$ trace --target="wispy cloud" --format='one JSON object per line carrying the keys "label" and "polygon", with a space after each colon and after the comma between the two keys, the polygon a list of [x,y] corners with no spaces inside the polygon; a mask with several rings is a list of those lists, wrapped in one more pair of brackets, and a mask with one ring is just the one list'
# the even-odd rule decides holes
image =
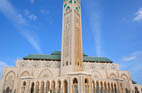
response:
{"label": "wispy cloud", "polygon": [[13,22],[14,25],[18,32],[20,32],[23,37],[40,53],[41,53],[41,51],[40,47],[38,43],[38,41],[33,35],[33,33],[30,33],[32,32],[28,30],[28,28],[27,24],[28,24],[27,20],[23,18],[23,16],[19,13],[18,12],[16,8],[7,0],[0,0],[0,12],[6,16],[11,22]]}
{"label": "wispy cloud", "polygon": [[142,21],[142,8],[140,8],[136,13],[136,17],[132,20],[135,22],[137,22]]}
{"label": "wispy cloud", "polygon": [[142,75],[141,76],[142,72],[142,66],[141,68],[142,64],[142,51],[137,51],[135,52],[130,54],[130,55],[123,57],[120,61],[120,68],[124,70],[129,70],[131,73],[132,78],[137,81],[137,82],[142,84],[142,79],[141,81]]}
{"label": "wispy cloud", "polygon": [[35,0],[30,0],[31,4],[34,4]]}
{"label": "wispy cloud", "polygon": [[40,12],[42,14],[49,14],[50,13],[49,10],[41,9]]}
{"label": "wispy cloud", "polygon": [[32,21],[36,21],[37,20],[37,16],[29,11],[30,10],[24,10],[24,16]]}
{"label": "wispy cloud", "polygon": [[129,55],[131,56],[126,56],[122,58],[122,61],[131,61],[135,60],[142,59],[142,51],[139,51],[135,52],[131,54]]}
{"label": "wispy cloud", "polygon": [[123,61],[131,61],[136,59],[138,58],[134,55],[135,56],[127,56],[123,58]]}
{"label": "wispy cloud", "polygon": [[101,12],[99,1],[97,0],[95,0],[95,3],[94,0],[85,1],[87,0],[83,1],[88,4],[85,4],[84,6],[86,11],[85,11],[87,15],[89,20],[89,24],[94,35],[94,40],[96,48],[96,52],[97,56],[102,56],[101,40],[101,14],[100,10]]}

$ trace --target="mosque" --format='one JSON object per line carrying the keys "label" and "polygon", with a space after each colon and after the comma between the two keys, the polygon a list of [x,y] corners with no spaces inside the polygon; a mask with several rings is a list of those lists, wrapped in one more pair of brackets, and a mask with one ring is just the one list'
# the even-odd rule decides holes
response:
{"label": "mosque", "polygon": [[136,84],[132,81],[131,76],[129,71],[122,71],[119,69],[119,65],[115,63],[111,60],[107,58],[101,57],[90,57],[82,52],[82,38],[81,15],[81,11],[80,0],[64,0],[63,5],[63,11],[62,34],[62,51],[56,51],[49,55],[38,55],[34,54],[26,56],[22,59],[16,61],[16,67],[7,67],[3,69],[2,77],[0,81],[0,93],[142,93],[142,85],[140,85]]}

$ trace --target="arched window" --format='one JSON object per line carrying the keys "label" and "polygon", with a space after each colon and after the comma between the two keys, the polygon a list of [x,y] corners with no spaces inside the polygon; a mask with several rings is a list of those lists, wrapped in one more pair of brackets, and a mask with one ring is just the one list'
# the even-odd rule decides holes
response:
{"label": "arched window", "polygon": [[34,93],[34,81],[31,86],[31,93]]}
{"label": "arched window", "polygon": [[97,80],[96,85],[96,93],[99,93],[99,84]]}
{"label": "arched window", "polygon": [[78,81],[75,77],[73,80],[73,93],[78,93]]}
{"label": "arched window", "polygon": [[68,60],[66,63],[66,66],[68,66]]}
{"label": "arched window", "polygon": [[68,84],[66,80],[64,82],[64,93],[68,93]]}

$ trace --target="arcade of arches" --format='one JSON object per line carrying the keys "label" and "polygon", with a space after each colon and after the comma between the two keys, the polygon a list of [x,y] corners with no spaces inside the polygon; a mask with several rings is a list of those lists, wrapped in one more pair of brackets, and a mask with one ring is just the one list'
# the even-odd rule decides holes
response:
{"label": "arcade of arches", "polygon": [[[53,81],[55,80],[49,81],[50,80],[44,81],[46,80],[42,81],[34,81],[29,84],[29,86],[27,86],[27,83],[29,82],[24,81],[22,82],[21,87],[21,93],[27,93],[26,90],[28,90],[28,93],[70,93],[69,91],[71,89],[72,92],[71,93],[126,93],[130,93],[130,90],[127,88],[124,89],[123,86],[123,84],[119,82],[102,81],[96,80],[91,80],[87,78],[84,78],[81,86],[82,86],[82,92],[80,90],[79,81],[81,81],[77,78],[73,78],[71,82],[69,81],[65,80],[61,80]],[[134,89],[133,93],[140,93],[135,86],[135,91]],[[3,92],[6,93],[11,93],[9,92]],[[68,83],[70,82],[70,84]],[[70,87],[71,86],[73,87]],[[27,88],[29,89],[26,89]]]}

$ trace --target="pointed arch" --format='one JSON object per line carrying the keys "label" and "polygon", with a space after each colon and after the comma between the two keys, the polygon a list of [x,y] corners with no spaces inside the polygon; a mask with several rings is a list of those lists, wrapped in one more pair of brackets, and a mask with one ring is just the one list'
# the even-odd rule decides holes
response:
{"label": "pointed arch", "polygon": [[115,73],[111,73],[109,77],[111,78],[109,79],[117,79],[117,75],[116,77]]}
{"label": "pointed arch", "polygon": [[58,86],[57,93],[61,93],[61,82],[62,81],[58,80],[57,85]]}
{"label": "pointed arch", "polygon": [[34,93],[34,87],[35,85],[33,81],[31,85],[31,89],[30,93]]}
{"label": "pointed arch", "polygon": [[98,79],[102,78],[102,76],[100,72],[95,70],[91,72],[93,73],[92,74],[94,78]]}
{"label": "pointed arch", "polygon": [[89,81],[86,77],[84,81],[85,85],[84,88],[85,86],[85,93],[89,93]]}
{"label": "pointed arch", "polygon": [[114,86],[114,93],[117,93],[117,87],[115,83]]}
{"label": "pointed arch", "polygon": [[108,92],[107,91],[107,85],[105,81],[104,83],[104,93]]}
{"label": "pointed arch", "polygon": [[123,73],[121,76],[122,79],[126,81],[129,81],[129,79],[127,75]]}
{"label": "pointed arch", "polygon": [[39,93],[39,80],[38,82],[37,80],[36,85],[35,93]]}
{"label": "pointed arch", "polygon": [[31,74],[27,71],[23,71],[20,75],[20,77],[27,76],[29,76]]}
{"label": "pointed arch", "polygon": [[101,84],[100,82],[101,86],[100,89],[100,93],[103,93],[103,84],[101,80]]}
{"label": "pointed arch", "polygon": [[55,91],[55,81],[53,79],[52,84],[52,93],[56,92]]}
{"label": "pointed arch", "polygon": [[135,87],[135,93],[139,93],[138,89],[139,88]]}
{"label": "pointed arch", "polygon": [[93,79],[92,84],[93,93],[95,93],[95,83]]}
{"label": "pointed arch", "polygon": [[50,90],[50,82],[48,80],[46,83],[46,93],[48,93]]}
{"label": "pointed arch", "polygon": [[97,80],[96,85],[96,93],[99,93],[99,82]]}
{"label": "pointed arch", "polygon": [[53,76],[52,72],[48,69],[43,69],[45,70],[42,70],[39,74],[38,78],[47,78],[45,79],[49,78],[52,78]]}
{"label": "pointed arch", "polygon": [[39,93],[44,93],[44,85],[45,87],[44,81],[41,82],[41,86],[40,90],[41,92]]}
{"label": "pointed arch", "polygon": [[21,91],[21,93],[25,93],[26,87],[26,82],[25,80],[22,84]]}
{"label": "pointed arch", "polygon": [[78,93],[78,80],[79,79],[75,78],[73,80],[73,93]]}
{"label": "pointed arch", "polygon": [[68,93],[68,84],[67,80],[64,80],[63,87],[64,85],[64,92],[62,93]]}

